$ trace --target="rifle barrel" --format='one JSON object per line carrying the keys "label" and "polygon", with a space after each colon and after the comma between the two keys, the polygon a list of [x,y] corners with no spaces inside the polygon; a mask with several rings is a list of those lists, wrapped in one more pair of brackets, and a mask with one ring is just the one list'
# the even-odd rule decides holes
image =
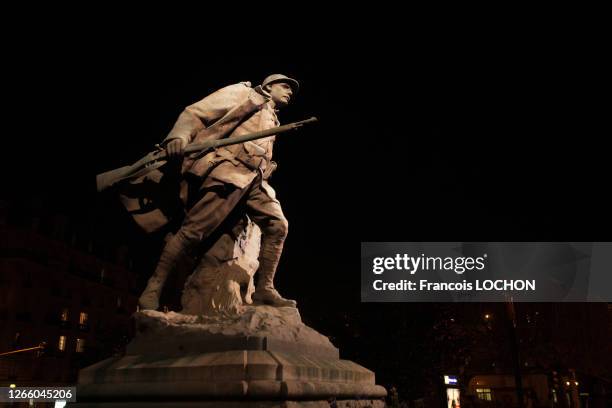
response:
{"label": "rifle barrel", "polygon": [[189,153],[203,150],[211,148],[215,148],[230,145],[247,142],[248,141],[260,139],[265,137],[287,132],[291,130],[296,129],[306,124],[318,121],[317,117],[310,117],[312,118],[265,130],[244,135],[221,139],[209,141],[188,146],[185,149],[185,153]]}

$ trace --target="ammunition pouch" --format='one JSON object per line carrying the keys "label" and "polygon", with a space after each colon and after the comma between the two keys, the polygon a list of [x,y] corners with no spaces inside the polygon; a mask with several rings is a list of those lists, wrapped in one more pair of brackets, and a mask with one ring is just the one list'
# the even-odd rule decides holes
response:
{"label": "ammunition pouch", "polygon": [[265,170],[262,174],[263,179],[265,180],[269,179],[272,174],[277,168],[278,166],[276,162],[272,161],[270,161],[267,166]]}
{"label": "ammunition pouch", "polygon": [[241,151],[236,155],[226,149],[222,148],[217,150],[217,156],[229,161],[236,165],[241,164],[253,171],[260,171],[266,181],[277,168],[277,163],[269,160],[264,156],[255,156],[247,154],[243,151]]}

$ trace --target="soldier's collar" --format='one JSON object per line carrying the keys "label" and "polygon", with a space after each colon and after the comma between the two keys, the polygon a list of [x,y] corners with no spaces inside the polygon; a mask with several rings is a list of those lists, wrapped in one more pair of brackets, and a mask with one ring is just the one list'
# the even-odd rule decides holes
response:
{"label": "soldier's collar", "polygon": [[274,104],[272,100],[271,100],[266,103],[266,105],[267,107],[276,114],[278,114],[279,110],[276,106],[272,107],[273,103]]}

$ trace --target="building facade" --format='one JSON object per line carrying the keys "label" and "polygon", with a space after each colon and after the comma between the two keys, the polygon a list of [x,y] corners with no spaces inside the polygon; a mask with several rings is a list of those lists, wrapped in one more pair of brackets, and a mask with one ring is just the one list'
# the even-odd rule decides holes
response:
{"label": "building facade", "polygon": [[0,386],[17,385],[43,386],[76,384],[78,369],[122,351],[130,336],[130,317],[136,309],[137,297],[135,274],[128,268],[101,260],[92,254],[72,247],[64,242],[52,239],[30,229],[5,226],[0,226],[0,354],[44,345],[44,349],[22,352],[0,356]]}

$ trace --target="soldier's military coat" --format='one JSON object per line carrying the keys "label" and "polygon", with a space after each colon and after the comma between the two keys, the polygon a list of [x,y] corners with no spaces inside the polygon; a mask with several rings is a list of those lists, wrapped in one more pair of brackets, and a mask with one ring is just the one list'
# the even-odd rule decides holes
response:
{"label": "soldier's military coat", "polygon": [[[205,155],[192,154],[186,157],[182,164],[180,175],[169,167],[153,171],[132,181],[120,191],[120,195],[123,203],[139,226],[148,232],[157,230],[165,225],[188,200],[188,187],[226,183],[243,190],[260,174],[262,178],[261,187],[272,200],[276,201],[275,192],[266,180],[277,165],[271,160],[275,136],[218,149]],[[171,131],[164,140],[162,146],[174,139],[183,139],[187,144],[206,140],[237,136],[271,128],[279,125],[276,113],[271,104],[269,96],[258,87],[253,89],[248,81],[224,87],[196,103],[187,107],[180,115]]]}

